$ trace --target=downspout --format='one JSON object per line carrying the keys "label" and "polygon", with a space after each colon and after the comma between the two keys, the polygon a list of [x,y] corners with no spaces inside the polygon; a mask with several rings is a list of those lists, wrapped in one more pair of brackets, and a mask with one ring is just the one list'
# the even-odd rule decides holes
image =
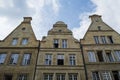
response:
{"label": "downspout", "polygon": [[40,41],[39,41],[38,45],[38,49],[37,47],[38,51],[35,64],[35,69],[34,73],[33,80],[35,80],[36,71],[37,67],[37,63],[38,57],[40,50]]}
{"label": "downspout", "polygon": [[85,62],[84,54],[83,49],[83,47],[80,41],[80,47],[82,55],[83,63],[85,71],[85,76],[86,80],[88,80],[87,70]]}

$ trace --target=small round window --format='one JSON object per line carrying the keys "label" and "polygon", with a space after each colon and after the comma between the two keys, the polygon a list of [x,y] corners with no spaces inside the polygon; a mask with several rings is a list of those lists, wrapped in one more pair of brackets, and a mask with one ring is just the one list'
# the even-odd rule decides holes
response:
{"label": "small round window", "polygon": [[23,32],[26,28],[22,28]]}

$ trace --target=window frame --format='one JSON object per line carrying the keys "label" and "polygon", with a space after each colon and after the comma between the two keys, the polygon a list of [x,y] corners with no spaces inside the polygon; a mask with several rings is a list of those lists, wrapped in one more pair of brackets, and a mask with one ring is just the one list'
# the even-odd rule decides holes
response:
{"label": "window frame", "polygon": [[19,53],[12,53],[10,57],[9,64],[10,65],[17,65],[19,58]]}
{"label": "window frame", "polygon": [[43,74],[44,76],[44,80],[53,80],[53,73],[45,73]]}
{"label": "window frame", "polygon": [[18,38],[13,38],[12,41],[12,45],[14,46],[18,44]]}
{"label": "window frame", "polygon": [[28,44],[28,38],[23,38],[21,44],[24,45]]}
{"label": "window frame", "polygon": [[[92,74],[92,80],[101,80],[100,73],[97,71],[93,71]],[[94,73],[95,73],[95,74],[94,75]],[[97,74],[96,75],[96,73],[97,73]]]}
{"label": "window frame", "polygon": [[28,80],[28,74],[26,73],[21,73],[20,75],[19,73],[17,80]]}
{"label": "window frame", "polygon": [[45,57],[45,65],[51,65],[52,63],[52,54],[46,54]]}
{"label": "window frame", "polygon": [[54,39],[53,42],[53,47],[55,48],[59,48],[59,39]]}
{"label": "window frame", "polygon": [[5,61],[7,56],[7,53],[1,52],[0,55],[0,64],[4,64]]}
{"label": "window frame", "polygon": [[94,36],[94,40],[96,44],[100,44],[99,37],[100,36]]}
{"label": "window frame", "polygon": [[[57,54],[57,65],[64,65],[64,54]],[[61,64],[59,63],[61,60]]]}
{"label": "window frame", "polygon": [[88,61],[91,62],[96,62],[96,58],[95,53],[94,51],[89,51],[87,52],[88,56]]}
{"label": "window frame", "polygon": [[74,54],[70,54],[69,57],[69,64],[72,65],[76,65],[76,55]]}
{"label": "window frame", "polygon": [[69,76],[69,80],[78,80],[78,73],[69,73],[68,76]]}
{"label": "window frame", "polygon": [[66,39],[62,39],[62,48],[67,48],[67,44],[68,40]]}
{"label": "window frame", "polygon": [[[22,65],[25,66],[30,65],[31,59],[31,55],[33,54],[29,53],[24,53],[22,61]],[[25,56],[25,55],[29,55],[30,56]]]}

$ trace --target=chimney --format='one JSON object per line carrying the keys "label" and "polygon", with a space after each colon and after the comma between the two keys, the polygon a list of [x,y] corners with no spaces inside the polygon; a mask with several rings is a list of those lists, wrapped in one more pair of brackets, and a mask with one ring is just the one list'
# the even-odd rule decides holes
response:
{"label": "chimney", "polygon": [[101,16],[96,14],[92,15],[88,17],[92,19],[90,20],[93,22],[102,22]]}
{"label": "chimney", "polygon": [[23,22],[27,23],[31,23],[32,17],[24,17],[24,18]]}

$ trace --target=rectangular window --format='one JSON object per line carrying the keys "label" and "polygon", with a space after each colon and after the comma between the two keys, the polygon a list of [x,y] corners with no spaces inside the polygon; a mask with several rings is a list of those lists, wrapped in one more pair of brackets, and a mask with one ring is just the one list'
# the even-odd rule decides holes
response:
{"label": "rectangular window", "polygon": [[114,79],[115,80],[120,80],[120,75],[118,71],[112,71],[112,72]]}
{"label": "rectangular window", "polygon": [[28,80],[28,75],[26,74],[21,74],[19,75],[17,80]]}
{"label": "rectangular window", "polygon": [[30,63],[31,54],[29,53],[25,53],[23,57],[22,65],[29,65]]}
{"label": "rectangular window", "polygon": [[120,50],[116,51],[114,51],[115,56],[118,62],[119,60],[120,62]]}
{"label": "rectangular window", "polygon": [[23,38],[22,41],[22,45],[24,45],[28,44],[28,38]]}
{"label": "rectangular window", "polygon": [[13,75],[11,74],[5,74],[4,76],[4,80],[12,80],[13,79]]}
{"label": "rectangular window", "polygon": [[99,37],[98,36],[94,36],[95,43],[97,44],[101,43],[99,41]]}
{"label": "rectangular window", "polygon": [[72,73],[70,74],[69,75],[69,80],[79,80],[77,78],[77,74]]}
{"label": "rectangular window", "polygon": [[75,55],[73,54],[74,55],[69,55],[70,66],[71,65],[76,65],[75,59]]}
{"label": "rectangular window", "polygon": [[98,72],[96,71],[94,72],[92,72],[92,80],[101,80]]}
{"label": "rectangular window", "polygon": [[65,80],[65,74],[57,74],[56,78],[58,79],[56,80]]}
{"label": "rectangular window", "polygon": [[54,48],[58,48],[59,46],[59,40],[58,39],[54,39],[54,44],[53,42]]}
{"label": "rectangular window", "polygon": [[67,48],[67,39],[63,39],[62,42],[62,48]]}
{"label": "rectangular window", "polygon": [[0,53],[0,64],[3,64],[6,58],[7,54],[5,53]]}
{"label": "rectangular window", "polygon": [[103,80],[112,80],[111,77],[110,72],[104,71],[106,72],[102,72],[102,76]]}
{"label": "rectangular window", "polygon": [[103,54],[102,51],[97,51],[97,54],[99,62],[104,62]]}
{"label": "rectangular window", "polygon": [[96,62],[96,60],[95,53],[93,51],[89,51],[88,54],[89,63],[90,62]]}
{"label": "rectangular window", "polygon": [[17,45],[18,41],[18,38],[13,38],[12,43],[12,45]]}
{"label": "rectangular window", "polygon": [[106,52],[106,55],[108,62],[114,62],[113,56],[112,55],[110,51]]}
{"label": "rectangular window", "polygon": [[60,54],[58,54],[57,57],[57,65],[64,65],[64,55]]}
{"label": "rectangular window", "polygon": [[13,65],[17,64],[18,59],[19,55],[18,53],[13,53],[12,55],[11,53],[10,62],[9,64],[13,64]]}
{"label": "rectangular window", "polygon": [[53,74],[49,74],[51,73],[47,74],[44,74],[44,80],[53,80]]}
{"label": "rectangular window", "polygon": [[109,43],[113,43],[113,41],[112,36],[108,36],[108,39]]}
{"label": "rectangular window", "polygon": [[51,65],[52,59],[52,55],[50,54],[46,54],[45,57],[45,65]]}
{"label": "rectangular window", "polygon": [[106,44],[107,43],[106,38],[105,36],[101,36],[101,40],[103,44]]}

